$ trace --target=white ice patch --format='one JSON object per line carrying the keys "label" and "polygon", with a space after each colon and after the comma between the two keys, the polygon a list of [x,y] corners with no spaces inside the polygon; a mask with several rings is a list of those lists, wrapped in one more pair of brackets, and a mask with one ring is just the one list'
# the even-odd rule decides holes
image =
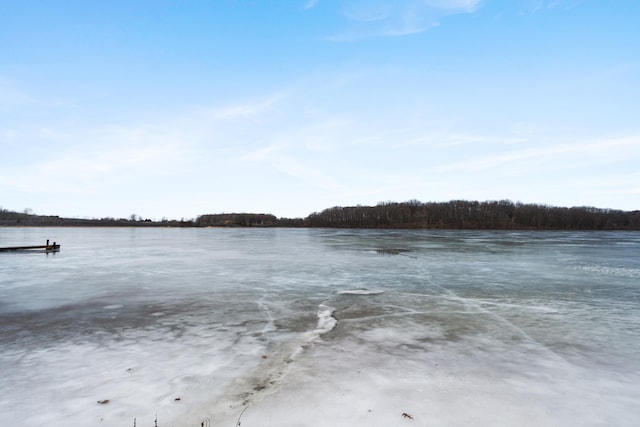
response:
{"label": "white ice patch", "polygon": [[[202,413],[211,413],[214,418],[227,416],[231,413],[237,414],[243,412],[242,408],[252,407],[273,395],[279,393],[281,389],[279,385],[288,378],[291,380],[290,369],[296,369],[297,364],[292,362],[301,360],[303,355],[312,343],[319,341],[321,336],[333,330],[337,323],[337,319],[333,317],[334,308],[320,303],[317,315],[317,323],[315,329],[300,334],[297,339],[289,341],[285,339],[272,342],[267,354],[263,354],[261,363],[253,369],[246,371],[244,375],[237,377],[220,398],[210,407],[202,407]],[[215,422],[209,425],[220,425]]]}
{"label": "white ice patch", "polygon": [[318,323],[316,329],[312,332],[318,336],[318,337],[330,331],[334,328],[338,321],[332,316],[335,309],[322,304],[318,313]]}
{"label": "white ice patch", "polygon": [[[386,327],[372,330],[364,336],[367,340],[356,340],[350,334],[326,344],[318,343],[282,380],[278,392],[247,405],[245,413],[240,407],[232,414],[217,420],[213,425],[234,425],[241,415],[243,425],[258,425],[319,427],[428,425],[466,426],[470,425],[513,426],[557,426],[566,425],[595,426],[606,424],[625,426],[635,425],[639,411],[631,402],[640,395],[633,379],[616,378],[605,372],[590,371],[559,358],[550,359],[545,352],[531,352],[530,342],[507,343],[482,335],[454,342],[447,341],[429,346],[429,351],[408,348],[397,351],[381,348],[379,344],[389,342],[388,347],[397,348],[400,343],[409,344],[421,337],[417,328],[406,333],[398,328]],[[478,322],[492,322],[491,318],[477,317]],[[601,398],[604,391],[608,398]]]}
{"label": "white ice patch", "polygon": [[389,347],[396,347],[410,344],[414,344],[422,340],[433,340],[444,339],[445,333],[441,327],[433,325],[416,325],[412,327],[409,325],[401,329],[394,327],[384,327],[367,330],[360,333],[359,337],[363,340],[380,346]]}
{"label": "white ice patch", "polygon": [[339,294],[356,295],[376,295],[384,293],[384,291],[382,290],[368,289],[354,289],[352,290],[345,290],[336,292]]}
{"label": "white ice patch", "polygon": [[640,269],[638,268],[618,266],[601,265],[597,265],[589,265],[579,266],[583,270],[592,273],[617,277],[640,278]]}
{"label": "white ice patch", "polygon": [[305,347],[317,340],[323,335],[334,329],[337,323],[337,319],[333,317],[334,308],[320,303],[318,314],[318,321],[315,329],[304,333],[301,340],[300,345],[295,348],[291,354],[291,360],[296,359],[304,351]]}

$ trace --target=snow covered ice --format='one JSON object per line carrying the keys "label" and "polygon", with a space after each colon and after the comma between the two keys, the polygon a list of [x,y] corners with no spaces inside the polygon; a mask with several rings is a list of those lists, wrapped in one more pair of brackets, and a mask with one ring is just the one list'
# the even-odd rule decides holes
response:
{"label": "snow covered ice", "polygon": [[63,250],[55,254],[0,254],[0,425],[129,426],[153,426],[156,415],[160,426],[234,426],[241,416],[242,426],[348,426],[427,425],[562,426],[635,425],[640,414],[640,233],[320,230],[290,229],[43,229],[0,229],[2,244],[51,238],[63,244]]}

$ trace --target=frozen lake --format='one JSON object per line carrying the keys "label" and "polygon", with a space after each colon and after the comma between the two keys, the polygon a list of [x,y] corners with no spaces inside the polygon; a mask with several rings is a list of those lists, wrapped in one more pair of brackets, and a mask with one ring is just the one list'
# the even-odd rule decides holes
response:
{"label": "frozen lake", "polygon": [[243,427],[332,426],[637,426],[640,411],[640,232],[552,232],[400,231],[290,229],[0,228],[0,246],[42,244],[47,239],[63,244],[60,253],[0,253],[0,426],[130,426],[153,427],[156,415],[159,426],[235,426],[240,416]]}

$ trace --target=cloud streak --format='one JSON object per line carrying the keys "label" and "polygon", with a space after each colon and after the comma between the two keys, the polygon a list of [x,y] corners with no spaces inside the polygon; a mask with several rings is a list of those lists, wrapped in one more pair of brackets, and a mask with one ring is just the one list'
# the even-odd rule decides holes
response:
{"label": "cloud streak", "polygon": [[247,117],[261,115],[274,109],[282,100],[287,97],[283,94],[275,94],[266,98],[266,99],[249,103],[244,103],[227,106],[223,108],[214,110],[210,112],[210,116],[214,119],[219,120],[232,120]]}
{"label": "cloud streak", "polygon": [[0,174],[4,184],[17,190],[33,193],[50,193],[96,194],[107,188],[124,185],[134,185],[143,181],[149,183],[161,176],[169,175],[179,170],[178,166],[187,160],[189,149],[187,145],[178,143],[177,135],[166,128],[150,128],[146,126],[105,126],[99,129],[89,130],[77,129],[66,133],[63,139],[58,135],[49,140],[48,145],[56,148],[50,150],[45,147],[39,148],[30,148],[35,142],[26,142],[26,150],[31,153],[28,166],[29,174],[20,173],[27,167],[22,163],[4,169]]}
{"label": "cloud streak", "polygon": [[343,42],[354,41],[374,37],[394,37],[420,33],[438,25],[440,20],[448,15],[475,12],[481,4],[481,0],[404,0],[400,1],[382,0],[363,0],[343,2],[340,8],[340,13],[347,23],[347,28],[328,38],[332,41]]}
{"label": "cloud streak", "polygon": [[318,0],[309,0],[304,4],[303,9],[305,9],[306,10],[315,7],[318,2]]}
{"label": "cloud streak", "polygon": [[541,164],[543,168],[554,167],[559,163],[565,168],[575,164],[587,165],[604,163],[631,158],[640,157],[640,137],[630,137],[606,139],[580,144],[562,144],[545,146],[538,148],[528,148],[516,151],[506,152],[455,162],[437,168],[437,172],[480,172],[502,167],[517,168],[522,172],[534,165],[538,168]]}
{"label": "cloud streak", "polygon": [[[147,216],[191,217],[198,214],[237,210],[259,210],[285,216],[305,216],[314,211],[337,205],[372,204],[386,200],[448,200],[459,198],[483,200],[503,198],[557,204],[593,204],[605,207],[610,194],[637,194],[636,176],[617,168],[619,182],[607,179],[604,171],[600,185],[583,184],[568,171],[579,171],[575,176],[590,176],[601,170],[616,168],[622,162],[640,161],[640,138],[633,135],[617,138],[600,138],[577,144],[546,131],[514,131],[509,122],[477,127],[460,119],[450,121],[446,113],[429,109],[417,112],[412,102],[394,104],[393,109],[371,104],[366,95],[370,85],[364,73],[344,82],[339,72],[278,88],[249,100],[228,99],[226,103],[195,108],[172,117],[160,110],[147,121],[73,128],[61,125],[25,132],[18,128],[0,129],[0,144],[30,151],[19,164],[13,154],[14,167],[5,161],[0,168],[0,197],[8,208],[22,209],[28,206],[40,213],[67,215],[54,200],[47,206],[21,200],[69,199],[64,208],[75,203],[89,215],[125,217],[134,212]],[[135,207],[146,197],[148,211]],[[362,93],[365,103],[352,102]],[[6,195],[13,195],[18,202],[10,202]],[[576,198],[563,199],[568,192]]]}

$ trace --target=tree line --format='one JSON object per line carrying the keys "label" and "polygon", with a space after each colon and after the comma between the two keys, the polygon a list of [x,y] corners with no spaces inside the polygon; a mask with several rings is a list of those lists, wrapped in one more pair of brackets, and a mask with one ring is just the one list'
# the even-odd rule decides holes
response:
{"label": "tree line", "polygon": [[640,230],[640,210],[627,211],[586,207],[559,207],[537,204],[525,204],[508,200],[480,202],[476,201],[454,200],[447,202],[423,202],[413,200],[405,202],[383,202],[373,206],[334,207],[310,214],[305,218],[278,218],[272,214],[254,213],[230,213],[201,215],[194,220],[170,220],[154,221],[133,215],[129,218],[78,219],[36,215],[27,212],[21,213],[0,209],[0,226],[115,226],[160,227],[302,227],[357,228],[448,229],[514,229],[547,230]]}
{"label": "tree line", "polygon": [[144,219],[134,214],[127,218],[116,218],[106,217],[98,219],[68,218],[52,215],[38,215],[31,213],[31,209],[27,209],[23,212],[11,211],[0,207],[0,226],[47,226],[98,227],[188,227],[193,226],[193,220],[173,220],[164,219],[160,221],[153,221],[150,219]]}
{"label": "tree line", "polygon": [[480,202],[476,201],[455,200],[447,202],[433,202],[423,203],[415,200],[401,203],[389,202],[380,203],[376,206],[335,207],[311,214],[304,221],[307,227],[368,228],[452,229],[533,229],[556,230],[640,230],[640,211],[626,211],[585,207],[557,207],[545,205],[516,203],[508,200]]}

